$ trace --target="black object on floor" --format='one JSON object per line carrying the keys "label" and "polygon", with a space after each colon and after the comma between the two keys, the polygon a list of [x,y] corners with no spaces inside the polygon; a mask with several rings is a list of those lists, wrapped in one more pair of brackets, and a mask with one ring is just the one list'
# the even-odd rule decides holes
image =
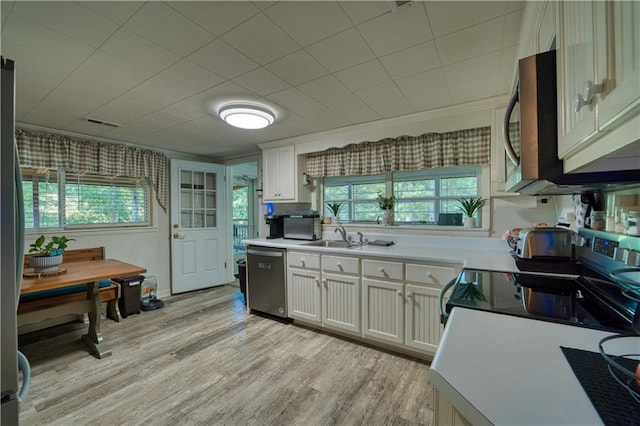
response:
{"label": "black object on floor", "polygon": [[141,285],[145,278],[143,275],[135,275],[135,276],[115,278],[112,279],[119,284],[121,288],[121,296],[118,302],[121,315],[125,318],[131,314],[140,314]]}
{"label": "black object on floor", "polygon": [[[621,385],[612,377],[605,359],[598,353],[560,346],[561,349],[574,373],[605,425],[614,425],[618,426],[627,425],[640,425],[640,404],[629,394],[628,390]],[[618,362],[633,371],[638,361],[628,359],[619,359]]]}
{"label": "black object on floor", "polygon": [[144,311],[149,311],[157,309],[164,307],[164,302],[161,300],[156,298],[156,296],[152,296],[146,301],[141,301],[140,305],[143,312]]}

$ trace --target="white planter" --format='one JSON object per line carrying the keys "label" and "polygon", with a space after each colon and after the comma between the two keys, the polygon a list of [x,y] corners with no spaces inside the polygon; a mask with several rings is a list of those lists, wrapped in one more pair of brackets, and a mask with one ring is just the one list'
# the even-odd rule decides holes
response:
{"label": "white planter", "polygon": [[50,273],[58,271],[59,266],[63,261],[63,255],[61,254],[56,256],[37,256],[29,258],[29,265],[34,268],[34,273]]}
{"label": "white planter", "polygon": [[383,215],[382,224],[385,226],[392,226],[393,224],[393,211],[389,210],[385,210],[383,211]]}
{"label": "white planter", "polygon": [[475,228],[476,226],[476,222],[474,217],[465,216],[463,219],[463,226],[466,228]]}
{"label": "white planter", "polygon": [[339,224],[339,218],[336,216],[332,216],[331,219],[331,223],[334,224]]}

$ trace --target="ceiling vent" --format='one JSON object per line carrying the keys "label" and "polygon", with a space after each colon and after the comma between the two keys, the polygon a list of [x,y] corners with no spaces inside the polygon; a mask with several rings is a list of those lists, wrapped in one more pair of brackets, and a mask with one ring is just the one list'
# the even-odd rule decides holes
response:
{"label": "ceiling vent", "polygon": [[92,118],[87,117],[82,120],[95,124],[97,124],[115,128],[122,126],[119,124],[108,122],[93,118]]}
{"label": "ceiling vent", "polygon": [[410,0],[398,0],[396,1],[390,0],[388,1],[387,2],[392,12],[396,12],[400,7],[405,5],[409,5],[413,2]]}

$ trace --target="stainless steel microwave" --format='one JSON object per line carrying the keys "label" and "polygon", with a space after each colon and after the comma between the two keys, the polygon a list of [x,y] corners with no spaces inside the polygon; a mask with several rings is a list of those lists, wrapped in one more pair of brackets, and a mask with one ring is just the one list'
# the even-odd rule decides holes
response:
{"label": "stainless steel microwave", "polygon": [[316,240],[321,238],[321,223],[319,214],[315,213],[289,213],[282,216],[283,218],[284,239],[309,240]]}

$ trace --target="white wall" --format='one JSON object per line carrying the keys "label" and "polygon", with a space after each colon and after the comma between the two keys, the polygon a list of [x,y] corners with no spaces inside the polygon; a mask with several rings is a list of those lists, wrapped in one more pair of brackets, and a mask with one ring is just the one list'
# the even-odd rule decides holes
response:
{"label": "white wall", "polygon": [[[157,277],[158,287],[158,296],[161,298],[170,295],[170,264],[169,215],[162,210],[154,199],[153,218],[153,226],[148,228],[129,228],[85,230],[69,230],[43,233],[46,237],[63,234],[76,240],[68,243],[68,250],[104,246],[106,257],[116,259],[137,265],[147,269],[146,275],[152,275]],[[29,246],[41,233],[30,232],[25,237],[25,253],[27,253]]]}

